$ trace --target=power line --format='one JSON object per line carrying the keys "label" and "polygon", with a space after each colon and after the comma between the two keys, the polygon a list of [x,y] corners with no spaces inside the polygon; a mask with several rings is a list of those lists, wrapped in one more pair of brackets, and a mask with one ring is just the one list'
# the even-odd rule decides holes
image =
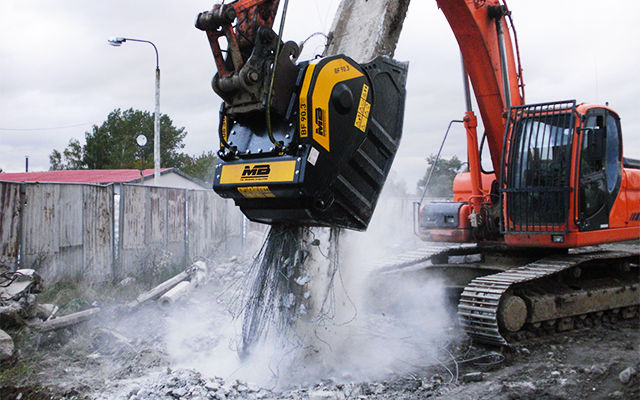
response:
{"label": "power line", "polygon": [[40,131],[53,130],[69,128],[84,126],[92,124],[89,122],[86,123],[82,123],[63,126],[52,127],[36,128],[0,128],[0,131],[9,131],[7,132],[13,131],[17,132],[30,131]]}

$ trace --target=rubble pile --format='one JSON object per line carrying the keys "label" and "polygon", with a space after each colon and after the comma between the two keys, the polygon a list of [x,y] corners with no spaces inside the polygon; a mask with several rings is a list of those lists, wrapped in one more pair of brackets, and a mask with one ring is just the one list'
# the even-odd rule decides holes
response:
{"label": "rubble pile", "polygon": [[42,290],[42,278],[32,269],[20,269],[14,272],[7,272],[0,274],[0,362],[7,360],[14,356],[15,348],[12,338],[5,330],[16,330],[25,326],[34,327],[39,325],[53,317],[57,311],[57,307],[50,304],[39,304],[37,296]]}
{"label": "rubble pile", "polygon": [[[438,374],[422,379],[415,377],[398,379],[383,382],[335,383],[328,380],[313,385],[287,390],[279,390],[259,387],[237,380],[228,382],[220,377],[207,378],[197,371],[186,369],[168,369],[142,381],[137,381],[121,393],[107,393],[97,396],[95,400],[172,400],[176,399],[193,400],[333,400],[360,399],[394,399],[398,398],[413,399],[421,399],[448,392],[448,386]],[[400,392],[402,397],[397,397]]]}

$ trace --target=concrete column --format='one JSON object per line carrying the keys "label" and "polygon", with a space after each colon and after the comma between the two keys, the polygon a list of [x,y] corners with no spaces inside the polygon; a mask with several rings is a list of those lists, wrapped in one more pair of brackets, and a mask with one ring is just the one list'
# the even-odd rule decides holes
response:
{"label": "concrete column", "polygon": [[324,55],[345,54],[359,63],[365,63],[380,55],[392,57],[398,41],[409,4],[409,0],[342,0],[335,17],[329,36],[329,42]]}

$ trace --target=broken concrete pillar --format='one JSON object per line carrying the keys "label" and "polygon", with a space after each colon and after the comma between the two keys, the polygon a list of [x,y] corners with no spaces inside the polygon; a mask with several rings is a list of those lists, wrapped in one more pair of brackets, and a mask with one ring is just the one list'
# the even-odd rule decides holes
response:
{"label": "broken concrete pillar", "polygon": [[41,319],[43,320],[47,320],[49,319],[56,314],[59,308],[59,307],[53,304],[37,304],[36,307],[36,316]]}
{"label": "broken concrete pillar", "polygon": [[40,330],[43,332],[59,329],[75,325],[90,319],[98,313],[99,313],[101,309],[96,307],[75,313],[66,315],[43,322],[40,326]]}
{"label": "broken concrete pillar", "polygon": [[128,304],[129,308],[133,308],[147,301],[157,299],[169,290],[181,282],[189,279],[189,273],[186,271],[184,271],[162,283],[150,290],[140,295],[133,301]]}
{"label": "broken concrete pillar", "polygon": [[409,0],[343,0],[338,9],[329,36],[329,42],[324,55],[345,54],[359,63],[365,63],[380,55],[392,57],[398,41],[409,4]]}
{"label": "broken concrete pillar", "polygon": [[186,281],[182,281],[171,289],[165,293],[158,299],[158,303],[162,306],[166,307],[171,305],[181,298],[187,295],[195,286],[194,282]]}
{"label": "broken concrete pillar", "polygon": [[[410,0],[342,0],[336,13],[329,37],[328,43],[324,56],[344,54],[359,63],[366,63],[379,56],[393,56],[398,41]],[[325,318],[329,295],[335,282],[334,277],[336,266],[324,256],[329,253],[329,258],[338,253],[337,242],[340,231],[338,228],[331,233],[326,229],[315,229],[304,242],[315,246],[307,245],[306,249],[311,256],[305,262],[305,274],[309,276],[304,283],[298,283],[297,290],[304,298],[299,301],[305,307],[299,311],[307,322]],[[314,326],[305,326],[301,323],[298,330],[303,336],[306,328],[308,333],[313,331]]]}

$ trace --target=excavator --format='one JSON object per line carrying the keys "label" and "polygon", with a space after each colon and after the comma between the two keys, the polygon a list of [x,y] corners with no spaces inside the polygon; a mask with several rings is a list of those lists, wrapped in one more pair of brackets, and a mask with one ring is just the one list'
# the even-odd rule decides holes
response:
{"label": "excavator", "polygon": [[[460,46],[467,109],[462,119],[466,134],[469,171],[461,173],[454,179],[452,200],[416,204],[414,230],[423,240],[439,244],[409,261],[396,260],[393,270],[432,271],[458,291],[457,310],[461,327],[476,341],[494,345],[508,345],[537,335],[583,327],[621,318],[637,318],[640,301],[639,257],[637,241],[640,237],[640,161],[623,158],[620,116],[607,105],[580,103],[574,100],[527,104],[517,40],[510,11],[504,0],[436,0]],[[298,62],[300,47],[294,42],[284,42],[272,29],[279,0],[236,0],[199,14],[195,26],[206,33],[218,69],[211,86],[222,99],[218,133],[220,144],[213,188],[222,197],[232,199],[250,220],[268,224],[289,224],[366,230],[401,140],[408,65],[383,56],[361,64],[342,54]],[[470,81],[485,131],[479,145],[477,115],[472,111]],[[485,145],[489,152],[494,172],[484,171],[481,163]]]}

